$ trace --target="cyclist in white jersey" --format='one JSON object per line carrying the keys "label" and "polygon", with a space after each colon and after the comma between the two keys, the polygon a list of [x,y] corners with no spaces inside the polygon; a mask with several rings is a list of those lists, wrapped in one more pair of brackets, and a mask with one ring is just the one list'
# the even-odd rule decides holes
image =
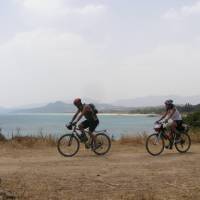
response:
{"label": "cyclist in white jersey", "polygon": [[176,128],[182,125],[182,117],[180,113],[177,109],[173,103],[173,100],[166,100],[165,103],[166,111],[163,115],[157,122],[159,122],[164,119],[164,120],[167,124],[167,125],[171,130],[172,132],[177,133]]}

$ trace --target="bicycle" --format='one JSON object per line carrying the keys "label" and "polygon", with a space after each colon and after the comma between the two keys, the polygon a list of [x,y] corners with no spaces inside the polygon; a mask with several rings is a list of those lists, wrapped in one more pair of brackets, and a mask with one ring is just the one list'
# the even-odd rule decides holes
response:
{"label": "bicycle", "polygon": [[[169,135],[166,133],[168,132],[165,124],[163,123],[156,123],[154,127],[154,129],[156,132],[156,133],[149,135],[149,136],[146,141],[146,149],[148,153],[154,156],[160,155],[164,150],[165,147],[172,149],[174,145],[176,149],[176,150],[181,153],[186,153],[190,148],[191,144],[191,140],[189,134],[188,136],[189,127],[185,124],[181,125],[183,126],[177,128],[177,132],[179,133],[175,133],[173,132],[169,138]],[[168,143],[168,145],[165,144]]]}
{"label": "bicycle", "polygon": [[[79,150],[80,146],[81,141],[82,143],[82,138],[80,134],[78,132],[81,130],[75,125],[68,125],[70,126],[65,126],[70,130],[72,130],[72,133],[68,134],[66,134],[60,137],[57,143],[57,148],[59,153],[63,156],[67,157],[71,157],[77,154]],[[97,131],[93,132],[95,133],[95,141],[93,141],[93,140],[89,134],[89,131],[85,130],[84,129],[84,133],[88,136],[91,141],[90,149],[96,154],[99,155],[104,155],[109,152],[109,151],[111,147],[111,141],[109,137],[106,133],[107,133],[107,130]]]}

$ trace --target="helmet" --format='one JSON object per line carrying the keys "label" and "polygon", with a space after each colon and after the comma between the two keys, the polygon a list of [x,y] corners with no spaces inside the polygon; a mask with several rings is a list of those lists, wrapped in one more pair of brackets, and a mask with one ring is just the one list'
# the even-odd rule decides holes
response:
{"label": "helmet", "polygon": [[76,98],[73,102],[74,105],[78,105],[81,104],[81,99],[80,98]]}
{"label": "helmet", "polygon": [[170,100],[166,100],[165,103],[167,105],[172,105],[173,104],[173,100],[169,99]]}

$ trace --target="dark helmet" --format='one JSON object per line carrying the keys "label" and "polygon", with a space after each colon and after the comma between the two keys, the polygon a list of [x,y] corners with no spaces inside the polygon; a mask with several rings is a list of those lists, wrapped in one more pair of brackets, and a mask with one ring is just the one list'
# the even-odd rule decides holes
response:
{"label": "dark helmet", "polygon": [[173,105],[173,100],[170,99],[165,101],[165,105]]}
{"label": "dark helmet", "polygon": [[80,98],[76,98],[73,102],[74,106],[75,104],[76,106],[81,104],[81,99]]}

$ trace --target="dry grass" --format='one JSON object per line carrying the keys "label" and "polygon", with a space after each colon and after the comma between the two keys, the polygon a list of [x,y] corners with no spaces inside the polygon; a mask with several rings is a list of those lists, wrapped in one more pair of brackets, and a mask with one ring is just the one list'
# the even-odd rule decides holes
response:
{"label": "dry grass", "polygon": [[15,135],[17,136],[13,136],[11,139],[7,139],[3,141],[1,141],[2,144],[8,146],[16,148],[36,148],[41,147],[52,146],[52,147],[56,146],[57,142],[57,137],[50,135],[45,135],[47,136],[42,135],[36,136],[27,136]]}
{"label": "dry grass", "polygon": [[[37,136],[22,136],[18,134],[19,135],[14,136],[10,139],[8,139],[0,140],[1,144],[11,147],[18,148],[34,148],[51,147],[55,147],[57,144],[58,137],[51,135],[43,135],[41,134]],[[140,146],[145,145],[145,142],[148,136],[147,132],[142,134],[132,135],[122,135],[120,139],[114,142],[118,143],[116,144],[127,145],[131,145]],[[195,130],[191,130],[189,133],[190,136],[193,143],[200,143],[200,130],[198,129]]]}
{"label": "dry grass", "polygon": [[[143,134],[133,135],[125,135],[121,136],[121,137],[118,142],[120,143],[118,144],[127,145],[144,145],[146,140],[148,136],[148,134],[144,133]],[[198,129],[194,129],[196,130],[191,130],[189,133],[189,135],[191,138],[192,143],[200,143],[200,130]]]}
{"label": "dry grass", "polygon": [[194,129],[190,131],[189,134],[191,138],[192,142],[196,143],[200,143],[200,130],[198,129]]}
{"label": "dry grass", "polygon": [[149,136],[145,133],[141,134],[135,135],[125,135],[121,136],[120,140],[119,138],[119,143],[123,145],[134,145],[132,144],[137,145],[144,145],[147,137]]}

